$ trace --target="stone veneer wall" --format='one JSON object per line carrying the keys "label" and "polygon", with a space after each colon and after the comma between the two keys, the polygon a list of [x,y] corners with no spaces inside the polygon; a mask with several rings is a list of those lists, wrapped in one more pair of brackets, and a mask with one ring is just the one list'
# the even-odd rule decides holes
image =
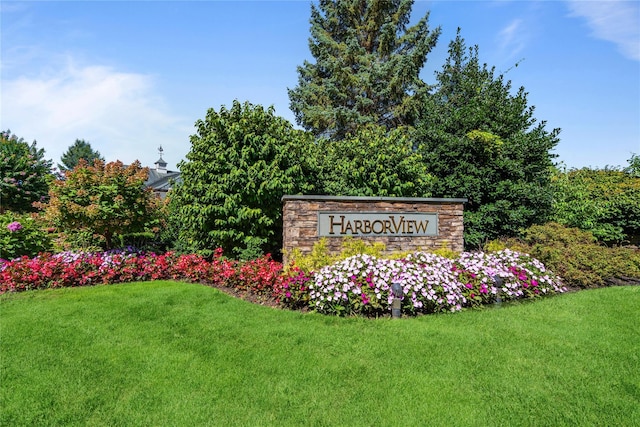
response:
{"label": "stone veneer wall", "polygon": [[[369,242],[384,242],[388,253],[401,251],[424,250],[446,247],[455,251],[463,251],[463,210],[465,199],[417,198],[305,196],[283,196],[283,247],[285,255],[296,247],[304,254],[310,253],[315,242],[319,240],[318,233],[318,212],[338,211],[343,212],[415,213],[438,213],[438,232],[436,236],[386,236],[382,235],[354,237]],[[344,237],[326,237],[329,250],[333,252],[339,252]]]}

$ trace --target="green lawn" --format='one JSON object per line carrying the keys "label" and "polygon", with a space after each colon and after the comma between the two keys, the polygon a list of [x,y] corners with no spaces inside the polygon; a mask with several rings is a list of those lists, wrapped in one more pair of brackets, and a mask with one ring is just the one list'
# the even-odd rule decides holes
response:
{"label": "green lawn", "polygon": [[640,286],[583,291],[533,302],[459,313],[398,320],[382,319],[337,318],[272,309],[237,300],[211,288],[190,283],[156,282],[30,292],[0,296],[1,375],[0,380],[0,426],[90,425],[189,426],[195,425],[290,426],[452,426],[556,426],[567,425],[640,426]]}

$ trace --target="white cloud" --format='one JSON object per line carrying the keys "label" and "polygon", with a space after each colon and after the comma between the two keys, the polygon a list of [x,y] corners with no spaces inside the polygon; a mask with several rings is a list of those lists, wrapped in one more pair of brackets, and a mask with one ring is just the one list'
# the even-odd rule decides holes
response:
{"label": "white cloud", "polygon": [[612,0],[606,1],[588,1],[570,0],[568,4],[572,16],[584,17],[594,36],[615,43],[623,55],[633,60],[640,61],[640,2]]}
{"label": "white cloud", "polygon": [[514,19],[505,27],[498,34],[500,49],[509,56],[513,56],[516,55],[524,49],[525,45],[526,33],[522,19]]}
{"label": "white cloud", "polygon": [[164,100],[155,93],[154,81],[151,76],[118,71],[106,66],[78,66],[70,59],[65,64],[43,75],[35,77],[19,76],[10,80],[2,80],[2,115],[0,128],[7,129],[28,141],[36,139],[39,147],[45,148],[47,158],[53,159],[54,164],[60,161],[60,157],[76,139],[85,139],[109,161],[120,160],[126,163],[139,159],[143,165],[151,166],[158,156],[157,149],[161,143],[166,153],[165,158],[171,169],[189,150],[188,136],[192,131],[192,123],[171,114]]}

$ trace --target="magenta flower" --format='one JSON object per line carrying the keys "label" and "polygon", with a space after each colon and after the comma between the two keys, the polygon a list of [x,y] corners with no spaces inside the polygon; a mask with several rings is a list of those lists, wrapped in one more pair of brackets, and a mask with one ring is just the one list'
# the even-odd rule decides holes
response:
{"label": "magenta flower", "polygon": [[18,231],[23,228],[21,224],[19,222],[15,221],[7,225],[7,227],[10,232],[14,232]]}

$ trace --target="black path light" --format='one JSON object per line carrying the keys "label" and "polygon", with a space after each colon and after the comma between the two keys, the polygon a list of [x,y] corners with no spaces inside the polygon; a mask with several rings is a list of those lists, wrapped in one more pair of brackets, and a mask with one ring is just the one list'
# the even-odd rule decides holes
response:
{"label": "black path light", "polygon": [[391,286],[392,296],[393,294],[392,309],[392,318],[401,318],[401,302],[403,298],[403,288],[402,284],[397,282],[393,282]]}

